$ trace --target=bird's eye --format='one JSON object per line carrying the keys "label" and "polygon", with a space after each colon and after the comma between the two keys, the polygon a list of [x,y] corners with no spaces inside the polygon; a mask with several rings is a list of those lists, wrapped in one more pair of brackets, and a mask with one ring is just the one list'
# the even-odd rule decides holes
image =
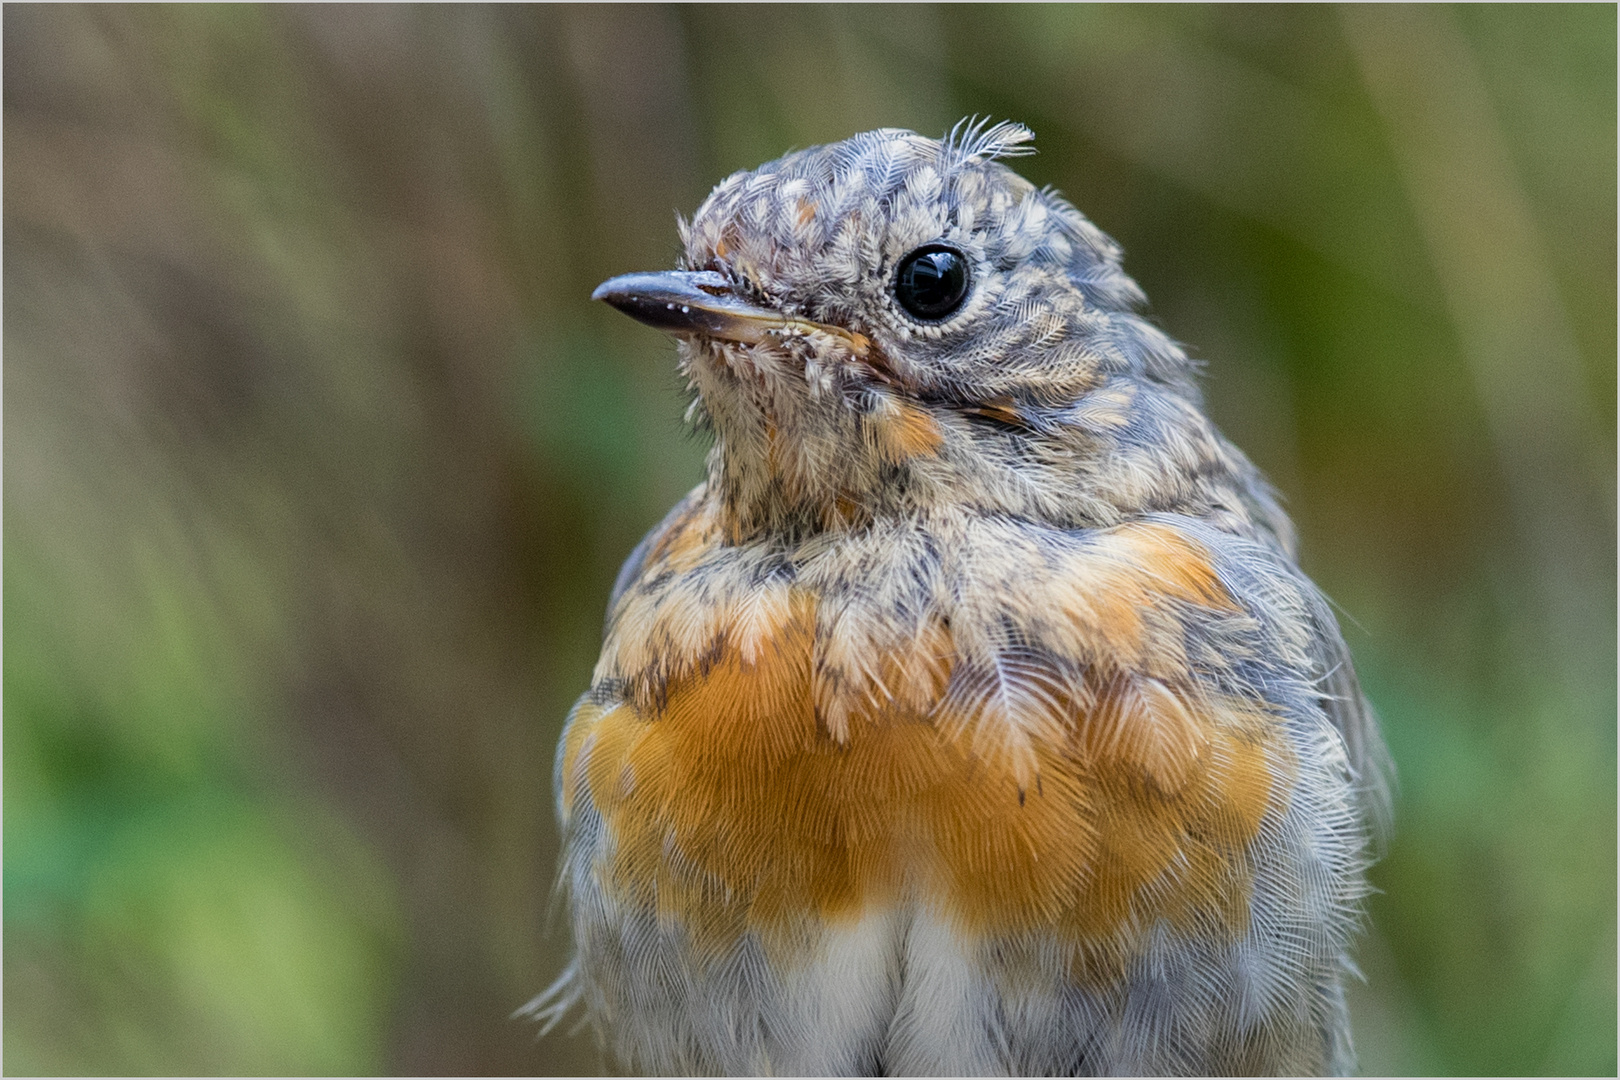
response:
{"label": "bird's eye", "polygon": [[907,312],[920,320],[939,321],[954,313],[961,306],[969,291],[970,276],[966,258],[955,249],[941,245],[928,245],[911,252],[900,262],[895,287],[895,298]]}

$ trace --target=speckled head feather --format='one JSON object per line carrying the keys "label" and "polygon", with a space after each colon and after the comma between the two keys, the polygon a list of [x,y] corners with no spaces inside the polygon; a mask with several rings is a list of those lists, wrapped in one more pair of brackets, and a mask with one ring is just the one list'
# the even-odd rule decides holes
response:
{"label": "speckled head feather", "polygon": [[1138,314],[1144,297],[1121,268],[1121,249],[1056,193],[1034,187],[1001,162],[1032,150],[1027,128],[965,121],[941,141],[890,128],[799,152],[724,180],[682,228],[682,267],[606,281],[596,296],[677,337],[697,421],[715,433],[707,478],[636,548],[615,584],[601,659],[558,750],[556,785],[578,962],[534,1010],[551,1016],[577,999],[626,1064],[651,1072],[1301,1073],[1347,1069],[1352,1061],[1342,988],[1373,823],[1383,813],[1382,748],[1330,610],[1294,564],[1293,531],[1262,478],[1204,416],[1186,353]]}
{"label": "speckled head feather", "polygon": [[[1121,268],[1121,249],[1055,192],[1036,188],[994,159],[1029,150],[1030,132],[1017,124],[961,127],[944,142],[889,128],[794,154],[722,182],[681,230],[686,269],[717,273],[737,295],[798,322],[761,343],[690,337],[682,342],[682,364],[700,397],[693,415],[718,436],[711,477],[729,492],[738,535],[783,529],[797,532],[944,501],[967,502],[1075,526],[1113,524],[1145,508],[1182,508],[1252,524],[1287,547],[1293,536],[1267,488],[1241,454],[1219,437],[1200,410],[1191,362],[1177,345],[1136,313],[1144,296]],[[931,243],[961,252],[968,270],[968,294],[944,319],[920,320],[895,300],[895,275],[907,255]]]}

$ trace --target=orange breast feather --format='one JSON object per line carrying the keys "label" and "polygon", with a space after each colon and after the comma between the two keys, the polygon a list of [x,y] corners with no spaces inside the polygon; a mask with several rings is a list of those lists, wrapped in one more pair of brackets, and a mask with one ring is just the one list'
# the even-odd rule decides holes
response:
{"label": "orange breast feather", "polygon": [[[829,690],[815,682],[816,597],[784,584],[775,597],[750,601],[751,621],[721,612],[689,629],[687,662],[651,657],[647,643],[627,643],[620,656],[657,666],[661,691],[632,693],[617,706],[581,705],[564,747],[565,808],[587,791],[613,837],[601,884],[626,902],[645,904],[686,926],[696,948],[714,954],[751,931],[778,957],[791,954],[817,926],[904,901],[929,904],[966,934],[1016,942],[1055,937],[1070,945],[1075,976],[1102,978],[1117,969],[1135,934],[1156,918],[1241,932],[1247,921],[1247,847],[1279,792],[1289,759],[1274,716],[1258,705],[1201,690],[1190,676],[1146,671],[1128,632],[1122,657],[1090,656],[1081,680],[1051,680],[1064,720],[1032,740],[1033,766],[995,753],[949,715],[950,632],[933,623],[928,652],[944,661],[919,665],[914,641],[878,662],[891,692],[876,701],[868,688]],[[1169,553],[1184,564],[1166,569],[1165,537],[1136,535],[1155,559],[1135,562],[1136,591],[1119,593],[1150,610],[1168,591],[1209,606],[1232,604],[1191,543]],[[831,732],[822,718],[829,692],[856,695],[841,709],[845,731]],[[1142,613],[1105,606],[1090,616],[1135,624]]]}

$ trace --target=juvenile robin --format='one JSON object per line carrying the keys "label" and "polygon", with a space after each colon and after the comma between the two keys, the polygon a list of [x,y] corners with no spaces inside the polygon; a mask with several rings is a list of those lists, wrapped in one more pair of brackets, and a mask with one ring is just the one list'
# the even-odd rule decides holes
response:
{"label": "juvenile robin", "polygon": [[1344,994],[1374,820],[1383,812],[1382,747],[1330,608],[1296,565],[1294,531],[1259,472],[1204,416],[1189,357],[1137,312],[1144,300],[1112,241],[1053,191],[1034,187],[999,161],[1031,151],[1027,128],[962,124],[943,142],[888,128],[797,153],[723,181],[681,229],[682,269],[612,278],[594,296],[676,337],[696,424],[714,435],[705,478],[633,551],[613,590],[601,659],[564,732],[554,775],[576,960],[532,1012],[554,1018],[577,1001],[626,1067],[653,1074],[1190,1074],[1346,1072],[1353,1063]]}

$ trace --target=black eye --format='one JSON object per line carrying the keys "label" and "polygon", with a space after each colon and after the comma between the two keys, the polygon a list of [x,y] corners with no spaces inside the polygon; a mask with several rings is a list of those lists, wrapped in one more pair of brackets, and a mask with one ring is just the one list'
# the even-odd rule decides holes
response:
{"label": "black eye", "polygon": [[895,288],[896,299],[907,312],[921,320],[938,321],[955,312],[962,304],[969,290],[969,271],[965,257],[954,249],[940,245],[929,245],[911,252],[900,262]]}

